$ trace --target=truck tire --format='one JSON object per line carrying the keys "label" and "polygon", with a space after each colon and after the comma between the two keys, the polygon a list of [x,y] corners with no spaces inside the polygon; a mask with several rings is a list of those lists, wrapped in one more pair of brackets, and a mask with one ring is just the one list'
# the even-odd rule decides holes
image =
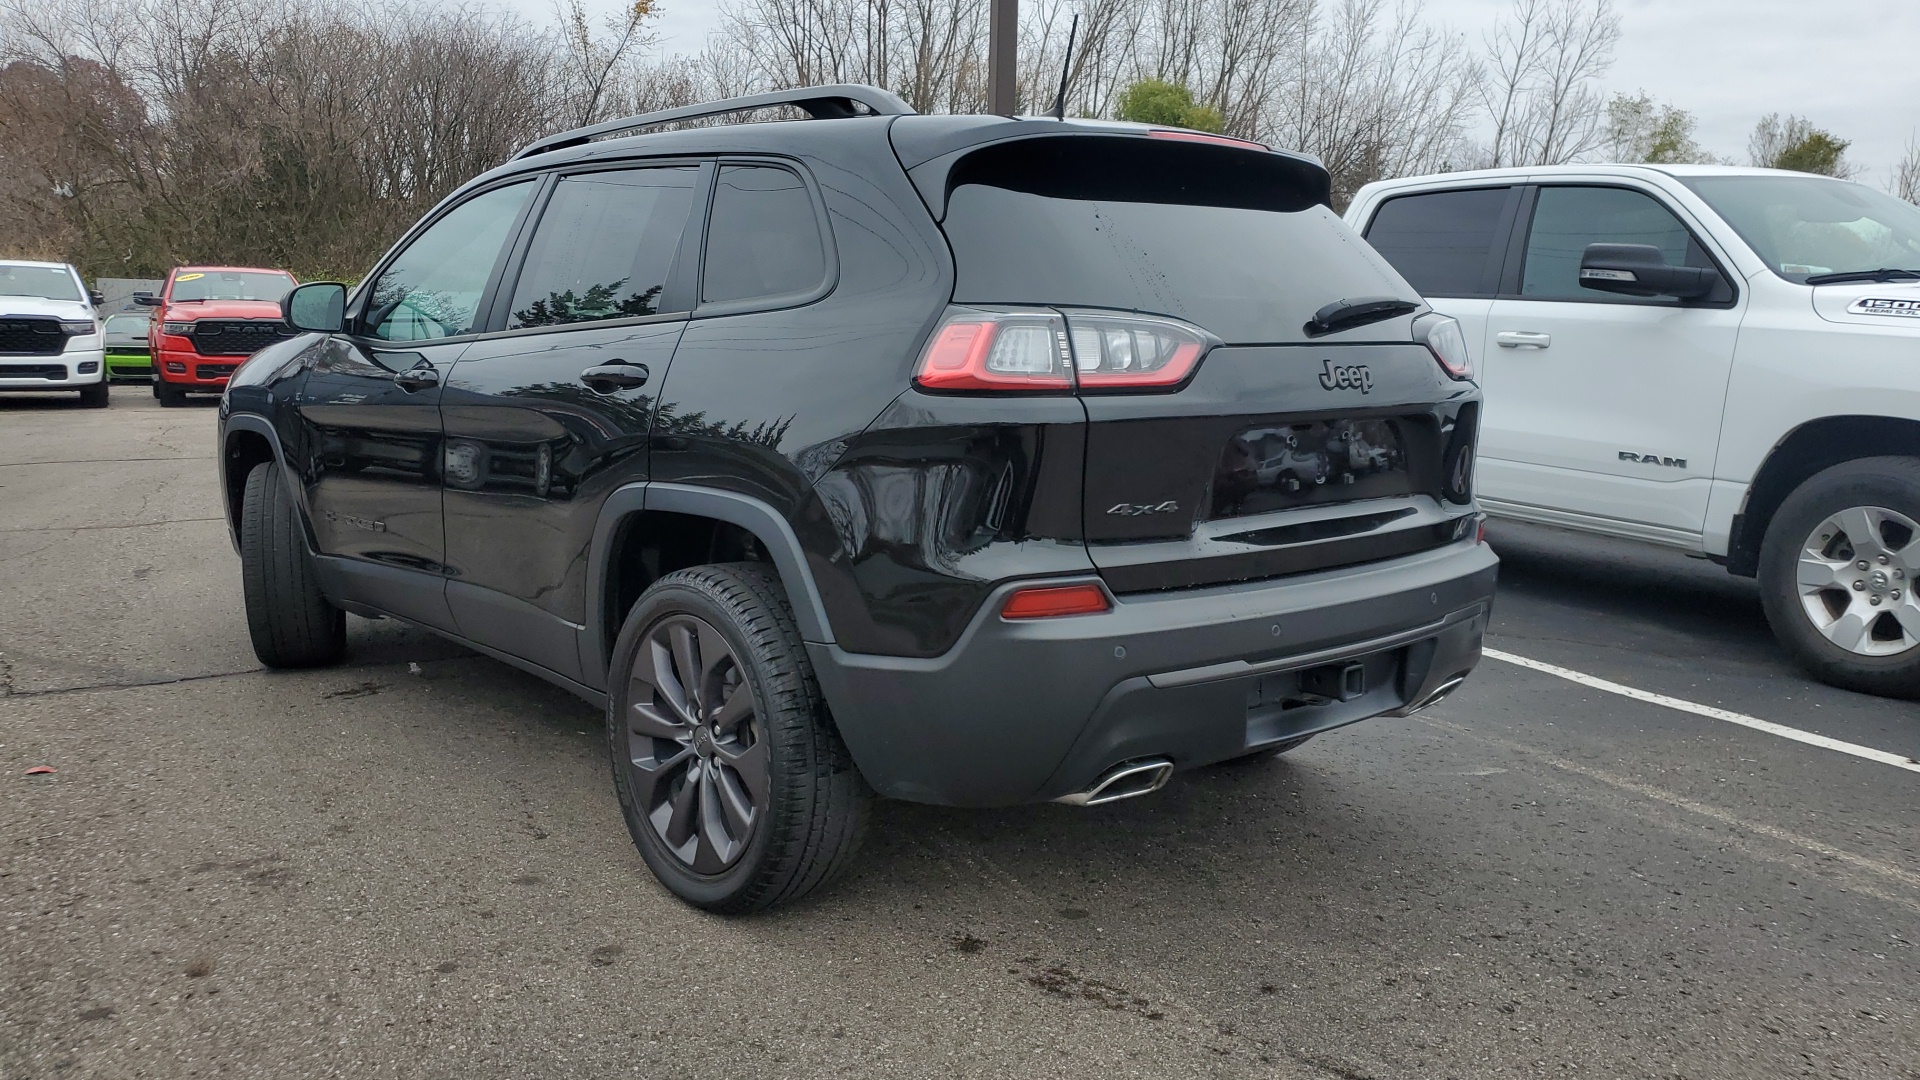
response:
{"label": "truck tire", "polygon": [[1769,523],[1760,554],[1759,581],[1766,617],[1779,640],[1801,665],[1822,681],[1851,690],[1884,696],[1920,697],[1920,606],[1912,587],[1920,569],[1920,458],[1876,457],[1842,463],[1816,474],[1790,494]]}
{"label": "truck tire", "polygon": [[649,587],[630,611],[616,643],[610,675],[607,733],[615,789],[634,844],[659,881],[688,904],[720,913],[741,914],[803,897],[846,871],[859,845],[872,796],[829,718],[784,591],[774,574],[756,563],[699,566],[667,575]]}
{"label": "truck tire", "polygon": [[108,381],[104,376],[100,383],[83,388],[78,392],[81,406],[87,408],[104,408],[110,406],[110,390]]}
{"label": "truck tire", "polygon": [[186,395],[184,391],[174,388],[163,381],[156,380],[154,384],[154,395],[163,407],[179,407],[185,403]]}
{"label": "truck tire", "polygon": [[316,568],[296,509],[275,463],[257,464],[247,475],[241,508],[240,535],[244,600],[250,638],[257,657],[267,667],[289,669],[320,667],[336,662],[345,650],[345,614],[326,600],[319,589]]}

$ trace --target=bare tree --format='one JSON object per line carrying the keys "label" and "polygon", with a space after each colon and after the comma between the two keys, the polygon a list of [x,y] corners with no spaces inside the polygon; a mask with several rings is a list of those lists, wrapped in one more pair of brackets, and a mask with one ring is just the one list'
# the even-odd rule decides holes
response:
{"label": "bare tree", "polygon": [[1493,125],[1493,137],[1484,156],[1489,166],[1559,164],[1573,161],[1601,147],[1604,141],[1608,102],[1595,85],[1610,67],[1620,32],[1620,19],[1609,0],[1514,0],[1513,12],[1487,37],[1488,75],[1481,98]]}
{"label": "bare tree", "polygon": [[1894,166],[1892,191],[1896,196],[1912,203],[1920,204],[1920,135],[1909,139],[1902,157]]}

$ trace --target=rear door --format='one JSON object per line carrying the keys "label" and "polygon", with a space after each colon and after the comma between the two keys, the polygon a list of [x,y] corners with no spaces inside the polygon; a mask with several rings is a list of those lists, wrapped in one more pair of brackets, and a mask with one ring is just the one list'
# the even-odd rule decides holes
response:
{"label": "rear door", "polygon": [[[1083,522],[1092,560],[1116,593],[1201,586],[1320,570],[1407,554],[1454,540],[1468,497],[1457,490],[1449,501],[1443,459],[1470,442],[1473,383],[1451,380],[1414,336],[1409,314],[1318,336],[1307,325],[1328,303],[1369,298],[1419,302],[1407,283],[1309,191],[1242,187],[1239,179],[1277,157],[1191,146],[1165,150],[1139,139],[1109,154],[1090,139],[1028,157],[1015,150],[958,172],[944,225],[957,262],[956,304],[1046,304],[1065,314],[1088,425]],[[1131,314],[1170,318],[1212,340],[1189,377],[1173,386],[1130,385],[1106,375],[1134,370],[1152,347],[1147,322],[1128,323]]]}
{"label": "rear door", "polygon": [[450,607],[462,636],[518,655],[570,679],[581,677],[577,636],[586,619],[586,557],[600,507],[613,487],[645,479],[657,394],[685,324],[693,287],[680,252],[697,239],[691,212],[710,172],[694,162],[591,169],[559,176],[533,224],[517,274],[510,275],[492,324],[498,331],[464,353],[451,373],[442,402],[446,442],[442,453]]}
{"label": "rear door", "polygon": [[1509,250],[1513,223],[1525,189],[1523,185],[1496,185],[1411,193],[1389,197],[1376,208],[1362,230],[1369,244],[1381,254],[1435,310],[1458,320],[1475,359],[1485,354],[1486,320],[1497,292]]}
{"label": "rear door", "polygon": [[1583,251],[1591,243],[1650,244],[1663,250],[1670,264],[1711,267],[1716,264],[1690,228],[1653,192],[1623,185],[1555,184],[1537,189],[1518,266],[1510,266],[1502,297],[1491,304],[1482,377],[1488,394],[1479,469],[1485,495],[1505,508],[1545,518],[1571,514],[1582,524],[1651,539],[1692,544],[1702,531],[1741,309],[1731,285],[1700,302],[1618,296],[1580,288],[1578,270]]}

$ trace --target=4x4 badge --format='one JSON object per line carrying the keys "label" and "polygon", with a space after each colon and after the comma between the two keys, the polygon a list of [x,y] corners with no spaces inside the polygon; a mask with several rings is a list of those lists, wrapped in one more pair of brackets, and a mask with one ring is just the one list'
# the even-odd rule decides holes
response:
{"label": "4x4 badge", "polygon": [[1369,369],[1364,365],[1336,365],[1329,359],[1323,361],[1324,371],[1319,377],[1319,381],[1323,388],[1330,391],[1336,389],[1359,389],[1363,394],[1370,393],[1372,381]]}
{"label": "4x4 badge", "polygon": [[1179,507],[1177,502],[1171,500],[1156,504],[1144,504],[1118,503],[1105,512],[1109,515],[1132,516],[1142,516],[1177,512]]}

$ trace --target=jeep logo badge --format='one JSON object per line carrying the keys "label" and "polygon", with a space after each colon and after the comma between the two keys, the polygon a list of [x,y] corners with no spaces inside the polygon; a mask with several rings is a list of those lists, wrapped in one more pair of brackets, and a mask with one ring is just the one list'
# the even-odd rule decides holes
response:
{"label": "jeep logo badge", "polygon": [[1349,365],[1336,365],[1329,359],[1323,361],[1324,369],[1319,378],[1320,385],[1326,390],[1345,389],[1358,389],[1364,394],[1369,393],[1372,385],[1371,374],[1367,366],[1361,364]]}

